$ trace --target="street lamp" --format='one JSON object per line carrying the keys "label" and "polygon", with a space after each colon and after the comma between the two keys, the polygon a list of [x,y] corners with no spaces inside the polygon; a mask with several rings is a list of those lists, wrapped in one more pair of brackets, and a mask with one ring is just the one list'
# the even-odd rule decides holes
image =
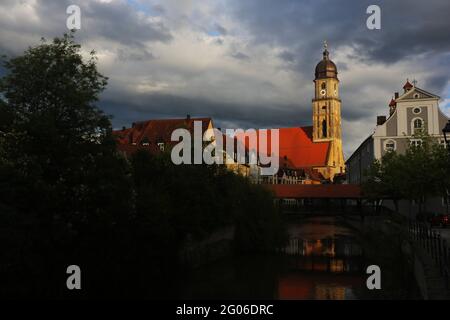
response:
{"label": "street lamp", "polygon": [[450,153],[450,121],[449,119],[446,125],[442,130],[444,137],[444,141],[445,139],[446,146]]}

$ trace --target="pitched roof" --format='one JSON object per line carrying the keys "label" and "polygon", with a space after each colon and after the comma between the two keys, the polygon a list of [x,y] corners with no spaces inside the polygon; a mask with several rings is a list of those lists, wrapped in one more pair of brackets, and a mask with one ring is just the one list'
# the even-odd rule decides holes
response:
{"label": "pitched roof", "polygon": [[403,89],[407,90],[413,88],[413,86],[409,81],[408,79],[403,87]]}
{"label": "pitched roof", "polygon": [[396,102],[392,97],[391,100],[389,104],[390,107],[395,106],[396,106]]}
{"label": "pitched roof", "polygon": [[[288,163],[289,167],[296,168],[305,168],[327,166],[328,153],[330,144],[329,142],[312,142],[312,126],[307,127],[277,128],[279,131],[279,158]],[[258,150],[269,155],[272,155],[271,146],[271,135],[268,130],[267,137],[267,145],[263,145],[261,149],[259,149],[259,139],[261,130],[256,130],[257,138]],[[248,149],[250,140],[241,134],[237,136],[238,140],[245,140],[244,144]]]}
{"label": "pitched roof", "polygon": [[131,128],[113,131],[113,135],[117,138],[119,145],[130,144],[142,145],[142,143],[148,141],[150,145],[154,145],[160,142],[167,144],[173,144],[178,142],[171,142],[171,135],[174,130],[180,128],[184,128],[188,130],[192,133],[194,130],[194,121],[202,121],[202,134],[206,131],[210,122],[212,122],[211,118],[186,118],[182,119],[169,119],[151,120],[133,123]]}
{"label": "pitched roof", "polygon": [[413,89],[406,92],[396,99],[396,103],[398,101],[409,99],[414,99],[414,94],[418,93],[421,99],[427,98],[436,99],[440,99],[440,97],[436,95],[426,91],[423,89],[416,87],[413,88]]}
{"label": "pitched roof", "polygon": [[293,184],[276,184],[272,185],[264,185],[274,192],[275,197],[283,199],[290,198],[304,199],[307,198],[340,198],[355,199],[363,197],[360,185],[348,184],[325,184],[315,185]]}

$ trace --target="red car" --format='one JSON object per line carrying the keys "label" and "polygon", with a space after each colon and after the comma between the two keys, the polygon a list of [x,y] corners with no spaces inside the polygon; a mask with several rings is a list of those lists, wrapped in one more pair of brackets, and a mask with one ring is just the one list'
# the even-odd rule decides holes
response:
{"label": "red car", "polygon": [[419,221],[426,222],[430,223],[432,227],[433,226],[446,227],[450,225],[450,216],[447,214],[440,214],[432,213],[426,212],[428,213],[422,213],[417,215],[416,219]]}
{"label": "red car", "polygon": [[436,214],[438,215],[434,215],[431,217],[429,223],[430,221],[431,226],[435,226],[446,227],[450,225],[450,220],[449,215],[445,214]]}

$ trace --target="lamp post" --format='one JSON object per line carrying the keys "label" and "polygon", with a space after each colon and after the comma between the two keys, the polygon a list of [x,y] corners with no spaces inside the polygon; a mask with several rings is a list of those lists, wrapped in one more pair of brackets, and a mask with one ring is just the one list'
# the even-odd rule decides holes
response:
{"label": "lamp post", "polygon": [[445,139],[446,146],[450,154],[450,120],[449,120],[446,125],[442,130],[444,137],[444,141]]}
{"label": "lamp post", "polygon": [[[446,125],[442,130],[444,137],[445,142],[447,150],[448,150],[450,156],[450,121],[449,119]],[[446,190],[446,194],[447,198],[446,200],[447,208],[447,215],[449,212],[449,190]]]}

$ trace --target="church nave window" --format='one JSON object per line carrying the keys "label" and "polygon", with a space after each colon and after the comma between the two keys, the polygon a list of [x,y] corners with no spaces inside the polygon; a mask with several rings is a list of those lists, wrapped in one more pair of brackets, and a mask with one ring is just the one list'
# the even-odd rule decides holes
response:
{"label": "church nave window", "polygon": [[413,120],[413,134],[417,133],[422,131],[424,127],[424,122],[421,118],[417,118]]}

